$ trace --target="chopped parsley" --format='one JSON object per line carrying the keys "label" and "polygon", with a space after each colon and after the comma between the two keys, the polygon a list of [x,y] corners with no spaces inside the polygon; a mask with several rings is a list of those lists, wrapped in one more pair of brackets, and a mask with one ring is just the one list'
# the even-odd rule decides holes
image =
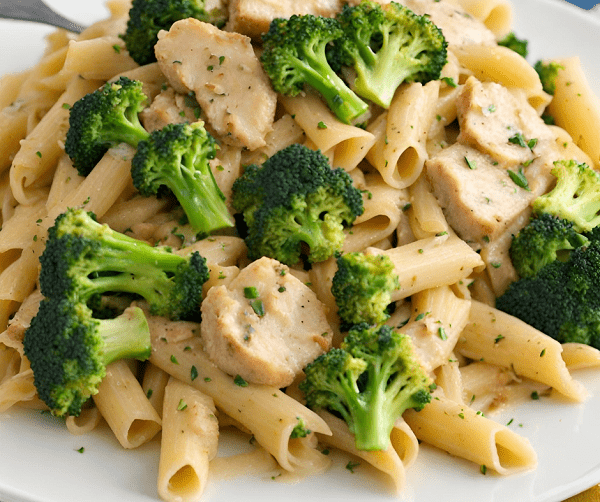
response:
{"label": "chopped parsley", "polygon": [[252,301],[250,305],[256,314],[260,317],[264,316],[265,314],[265,310],[263,302],[259,299],[255,299],[257,300]]}
{"label": "chopped parsley", "polygon": [[473,170],[477,169],[477,165],[475,161],[468,159],[465,155],[464,159],[469,169]]}
{"label": "chopped parsley", "polygon": [[242,387],[246,387],[249,385],[247,381],[242,377],[238,374],[234,377],[234,382],[237,386]]}
{"label": "chopped parsley", "polygon": [[248,287],[244,287],[244,294],[245,298],[250,299],[254,299],[258,298],[259,294],[259,293],[256,287],[252,286]]}
{"label": "chopped parsley", "polygon": [[528,181],[526,177],[521,166],[517,172],[511,170],[507,170],[509,176],[514,183],[518,186],[528,191],[532,191],[531,190],[528,183]]}

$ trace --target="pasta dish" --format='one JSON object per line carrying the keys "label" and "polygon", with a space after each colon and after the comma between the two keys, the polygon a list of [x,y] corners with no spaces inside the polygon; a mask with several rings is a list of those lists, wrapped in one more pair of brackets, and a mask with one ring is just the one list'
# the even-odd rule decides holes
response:
{"label": "pasta dish", "polygon": [[[107,0],[110,15],[77,35],[58,30],[47,37],[44,55],[34,67],[0,78],[0,202],[2,262],[0,269],[0,413],[25,408],[64,417],[66,430],[80,439],[108,430],[124,450],[155,447],[156,498],[169,501],[210,499],[211,487],[241,474],[308,485],[315,474],[324,475],[341,456],[347,471],[366,463],[385,480],[388,493],[401,494],[412,489],[406,479],[424,444],[468,461],[480,475],[513,476],[536,470],[539,454],[517,426],[494,419],[500,410],[541,398],[576,406],[589,398],[589,391],[573,375],[574,370],[599,366],[600,352],[592,342],[556,338],[522,320],[520,309],[502,308],[502,301],[525,276],[510,248],[516,236],[539,216],[536,202],[553,192],[561,165],[600,170],[600,144],[596,132],[600,110],[577,56],[539,62],[556,69],[550,91],[541,72],[508,42],[513,26],[509,0],[402,0],[399,5],[438,27],[445,39],[443,64],[434,78],[410,78],[394,87],[388,104],[360,95],[366,106],[349,120],[310,82],[295,94],[279,88],[268,66],[268,34],[273,20],[310,16],[334,20],[362,2],[269,2],[265,0],[204,0],[211,19],[185,16],[159,32],[150,61],[142,61],[125,35],[138,0]],[[404,335],[419,369],[427,395],[423,403],[407,405],[391,422],[384,447],[359,447],[359,426],[338,409],[310,396],[314,375],[326,355],[351,351],[352,335],[364,324]],[[41,322],[61,323],[67,295],[71,305],[84,305],[98,323],[136,318],[149,337],[149,351],[110,360],[95,387],[79,402],[64,405],[43,383],[33,333],[58,331]],[[343,226],[342,238],[321,256],[321,242],[306,233],[292,253],[279,251],[279,221],[262,234],[252,226],[264,215],[245,199],[252,190],[268,201],[283,197],[285,182],[271,195],[268,187],[284,177],[276,163],[282,157],[287,167],[308,159],[335,172],[338,191],[361,206],[337,226],[328,227],[325,249]],[[90,293],[61,283],[62,247],[60,224],[86,214],[123,247],[148,252],[145,270],[157,265],[163,252],[187,270],[183,283],[169,288],[179,272],[170,270],[158,296],[172,295],[176,300],[163,309],[163,300],[128,285],[101,286],[122,275],[143,283],[144,271],[99,267],[88,274]],[[207,233],[192,213],[210,203],[172,185],[149,194],[138,178],[150,162],[163,163],[160,134],[167,131],[174,145],[181,141],[180,131],[203,142],[209,175],[221,196],[211,208],[225,207],[224,217]],[[140,139],[114,141],[86,168],[74,136],[76,115],[88,96],[128,89],[131,82],[140,93]],[[345,320],[339,287],[344,256],[390,261],[388,275],[398,279],[376,321]],[[186,310],[189,277],[206,265],[196,308]],[[335,72],[359,94],[361,73],[346,62]],[[592,228],[577,233],[583,240],[566,248],[571,258],[594,246]],[[224,456],[217,453],[226,437],[243,438],[245,451]],[[318,208],[320,186],[306,206]],[[252,186],[271,168],[260,190]],[[50,358],[63,349],[47,345]],[[308,194],[312,179],[300,183]]]}

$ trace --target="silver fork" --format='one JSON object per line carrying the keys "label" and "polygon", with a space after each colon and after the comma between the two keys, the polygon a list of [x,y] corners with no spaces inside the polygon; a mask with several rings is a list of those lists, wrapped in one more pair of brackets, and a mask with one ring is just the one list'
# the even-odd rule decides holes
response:
{"label": "silver fork", "polygon": [[78,24],[60,15],[53,10],[41,0],[0,0],[0,18],[8,19],[29,21],[46,24],[67,30],[76,33],[80,33],[85,27]]}

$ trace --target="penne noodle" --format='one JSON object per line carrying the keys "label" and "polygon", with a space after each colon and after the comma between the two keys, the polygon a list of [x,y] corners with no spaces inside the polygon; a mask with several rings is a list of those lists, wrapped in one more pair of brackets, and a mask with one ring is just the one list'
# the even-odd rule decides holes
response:
{"label": "penne noodle", "polygon": [[212,399],[191,386],[171,377],[164,391],[163,424],[157,486],[159,494],[163,500],[177,502],[193,502],[199,500],[207,484],[209,473],[209,462],[216,456],[219,430],[215,407]]}
{"label": "penne noodle", "polygon": [[[347,425],[344,421],[325,411],[319,411],[319,414],[329,426],[332,432],[331,435],[320,437],[320,440],[325,444],[347,452],[366,461],[377,469],[388,475],[397,492],[400,492],[406,483],[406,478],[405,467],[395,448],[391,445],[384,451],[379,450],[371,451],[360,450],[356,448],[353,434],[349,430]],[[401,437],[403,431],[399,430],[395,434],[395,442],[399,449],[403,450],[407,445]]]}
{"label": "penne noodle", "polygon": [[483,22],[485,26],[493,32],[499,40],[509,33],[512,23],[512,5],[506,0],[450,0],[450,2],[461,6],[464,10],[477,19]]}
{"label": "penne noodle", "polygon": [[144,369],[142,381],[142,388],[147,398],[159,415],[162,418],[165,389],[170,377],[167,373],[162,370],[151,363],[146,363]]}
{"label": "penne noodle", "polygon": [[366,252],[372,254],[386,254],[392,261],[400,283],[400,288],[394,291],[391,296],[393,302],[410,296],[420,291],[444,285],[454,284],[468,277],[472,271],[482,268],[483,263],[479,255],[474,251],[462,240],[454,236],[443,235],[423,239],[395,248],[383,251],[375,248],[368,248]]}
{"label": "penne noodle", "polygon": [[585,368],[595,367],[600,364],[600,351],[597,349],[588,345],[576,343],[564,343],[562,346],[562,357],[569,371]]}
{"label": "penne noodle", "polygon": [[550,102],[551,96],[544,92],[538,75],[531,65],[521,56],[507,47],[498,46],[466,45],[452,49],[460,64],[478,79],[484,82],[497,82],[508,88],[522,89],[531,105],[540,115]]}
{"label": "penne noodle", "polygon": [[97,427],[102,421],[102,415],[97,407],[84,408],[78,417],[73,416],[69,416],[65,419],[67,430],[74,435],[81,435],[89,433]]}
{"label": "penne noodle", "polygon": [[517,374],[548,385],[564,396],[575,401],[583,401],[587,396],[587,392],[583,386],[573,378],[569,372],[561,355],[563,349],[560,343],[514,317],[479,302],[473,300],[468,324],[463,331],[456,345],[456,351],[473,360],[481,360],[511,369]]}
{"label": "penne noodle", "polygon": [[161,430],[162,421],[158,414],[149,401],[141,386],[124,359],[110,364],[107,368],[106,375],[99,386],[98,393],[93,396],[94,403],[110,427],[119,443],[126,449],[136,448],[149,441]]}
{"label": "penne noodle", "polygon": [[421,411],[407,410],[403,416],[419,440],[437,447],[455,456],[469,460],[480,466],[493,470],[502,475],[507,475],[525,471],[535,468],[537,464],[537,456],[529,441],[507,427],[488,418],[469,407],[452,401],[442,396],[438,396]]}
{"label": "penne noodle", "polygon": [[71,105],[86,94],[96,89],[99,85],[98,81],[74,78],[63,94],[31,133],[21,143],[20,148],[13,161],[10,173],[11,189],[17,201],[25,205],[30,204],[39,196],[39,189],[29,188],[48,171],[55,168],[62,151],[62,144],[68,125],[69,109],[63,105]]}
{"label": "penne noodle", "polygon": [[598,98],[592,91],[583,71],[579,57],[557,59],[553,62],[563,67],[558,72],[555,84],[556,88],[553,99],[548,106],[548,113],[554,117],[557,125],[565,129],[579,148],[585,152],[591,159],[596,169],[600,168],[600,141],[596,132],[596,127],[600,120],[600,103]]}
{"label": "penne noodle", "polygon": [[379,172],[387,184],[396,188],[404,188],[410,186],[420,175],[427,157],[427,134],[434,120],[439,89],[439,81],[432,81],[425,85],[417,83],[403,85],[398,89],[388,111],[380,116],[367,128],[375,136],[375,143],[369,151],[367,159]]}
{"label": "penne noodle", "polygon": [[375,141],[375,137],[369,132],[355,126],[344,124],[338,120],[316,94],[308,93],[293,98],[285,97],[279,98],[285,109],[294,119],[317,148],[324,153],[332,151],[333,166],[342,168],[347,171],[354,169],[365,157]]}

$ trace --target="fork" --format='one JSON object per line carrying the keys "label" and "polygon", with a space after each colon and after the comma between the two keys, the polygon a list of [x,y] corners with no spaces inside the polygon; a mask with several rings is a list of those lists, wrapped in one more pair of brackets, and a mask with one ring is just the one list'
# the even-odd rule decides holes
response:
{"label": "fork", "polygon": [[76,33],[80,33],[85,27],[78,24],[64,17],[57,13],[41,0],[0,0],[0,19],[5,19],[31,21],[46,24],[67,30]]}

